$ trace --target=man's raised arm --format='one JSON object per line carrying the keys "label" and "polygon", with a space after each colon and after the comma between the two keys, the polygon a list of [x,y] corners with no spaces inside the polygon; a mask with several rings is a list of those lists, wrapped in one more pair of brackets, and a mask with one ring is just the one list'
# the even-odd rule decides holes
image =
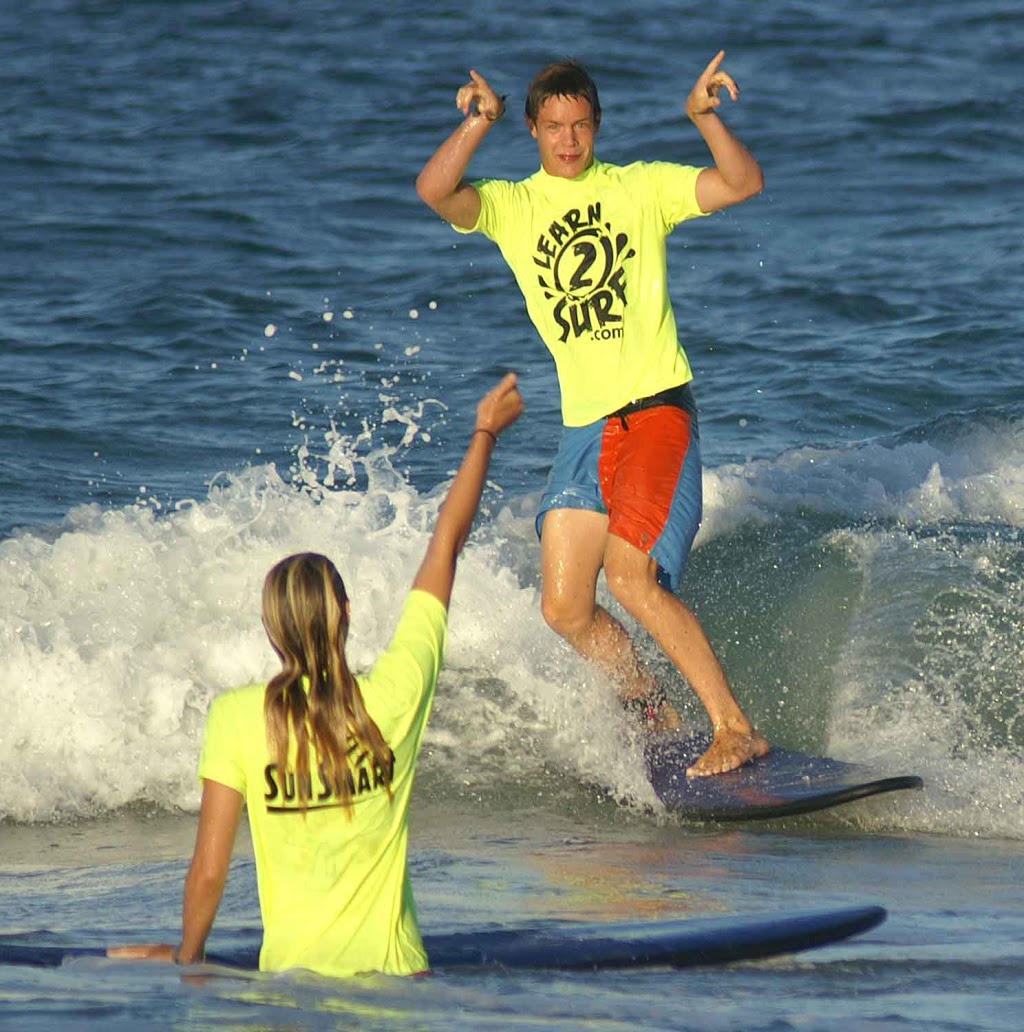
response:
{"label": "man's raised arm", "polygon": [[712,60],[696,82],[686,102],[686,113],[703,137],[714,159],[715,167],[704,169],[699,176],[696,187],[696,197],[702,211],[711,212],[739,203],[762,191],[764,184],[763,174],[759,164],[746,148],[730,131],[720,119],[715,109],[721,105],[720,90],[724,87],[735,102],[740,92],[731,76],[719,67],[725,55],[721,50]]}
{"label": "man's raised arm", "polygon": [[434,153],[417,178],[416,187],[418,196],[445,220],[463,229],[471,229],[476,225],[480,211],[480,199],[476,189],[463,178],[473,155],[492,126],[505,113],[504,101],[494,91],[483,77],[474,70],[470,72],[471,81],[458,90],[456,105],[465,117],[463,122]]}

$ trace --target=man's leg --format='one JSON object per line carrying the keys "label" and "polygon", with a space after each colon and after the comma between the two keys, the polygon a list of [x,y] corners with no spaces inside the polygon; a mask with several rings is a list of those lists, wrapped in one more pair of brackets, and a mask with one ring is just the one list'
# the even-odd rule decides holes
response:
{"label": "man's leg", "polygon": [[651,679],[640,667],[631,639],[621,624],[595,601],[598,575],[605,559],[608,519],[605,514],[583,509],[555,509],[545,514],[541,535],[542,571],[542,612],[548,625],[586,659],[594,663],[617,684],[622,699],[647,698],[656,691]]}
{"label": "man's leg", "polygon": [[657,583],[657,563],[642,551],[622,538],[607,534],[604,564],[609,589],[625,610],[647,630],[698,695],[713,722],[714,738],[710,747],[686,773],[697,775],[708,775],[732,770],[769,750],[768,742],[754,728],[737,704],[720,663],[698,619],[682,601]]}

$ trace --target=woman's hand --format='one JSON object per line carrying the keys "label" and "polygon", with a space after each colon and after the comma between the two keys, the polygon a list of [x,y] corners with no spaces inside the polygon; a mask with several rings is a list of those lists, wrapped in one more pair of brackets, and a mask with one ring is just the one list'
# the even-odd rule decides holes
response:
{"label": "woman's hand", "polygon": [[171,945],[162,943],[150,943],[146,944],[134,944],[107,948],[106,956],[115,959],[154,961],[172,963],[177,963],[174,949]]}
{"label": "woman's hand", "polygon": [[518,388],[518,378],[516,373],[510,372],[478,403],[475,429],[497,436],[518,419],[524,409],[524,403]]}

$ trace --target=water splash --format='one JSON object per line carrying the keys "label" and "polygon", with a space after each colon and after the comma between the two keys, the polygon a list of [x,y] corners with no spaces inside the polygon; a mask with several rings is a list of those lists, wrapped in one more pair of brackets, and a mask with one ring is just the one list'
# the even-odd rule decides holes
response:
{"label": "water splash", "polygon": [[[1024,838],[1020,637],[1024,622],[1017,422],[984,429],[833,451],[809,450],[707,472],[707,519],[693,564],[703,612],[741,676],[746,663],[755,705],[770,716],[768,733],[804,736],[784,744],[807,745],[808,714],[820,710],[824,747],[841,757],[918,770],[930,784],[924,795],[894,807],[855,810],[869,826]],[[9,602],[0,623],[0,666],[10,710],[0,734],[0,815],[27,822],[102,813],[128,805],[192,809],[199,799],[194,774],[205,710],[219,691],[268,676],[275,664],[258,620],[259,586],[268,567],[287,552],[316,548],[335,557],[353,594],[352,662],[365,669],[385,645],[425,547],[445,483],[420,493],[397,467],[433,412],[431,400],[403,403],[388,392],[378,422],[308,434],[286,477],[271,464],[215,477],[207,496],[155,509],[147,502],[108,511],[94,505],[73,509],[57,534],[21,534],[0,543],[0,593]],[[440,794],[475,793],[509,801],[601,785],[611,797],[648,807],[653,802],[635,742],[630,740],[609,686],[548,631],[539,613],[539,552],[532,527],[535,498],[508,498],[495,488],[463,557],[452,608],[449,653],[427,742],[423,776]],[[689,694],[641,637],[641,648],[695,718]]]}

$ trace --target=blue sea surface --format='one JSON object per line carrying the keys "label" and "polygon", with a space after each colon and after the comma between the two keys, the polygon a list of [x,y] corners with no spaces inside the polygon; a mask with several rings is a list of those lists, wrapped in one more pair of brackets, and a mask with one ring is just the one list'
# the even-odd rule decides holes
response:
{"label": "blue sea surface", "polygon": [[[199,796],[194,774],[206,708],[216,694],[273,668],[257,612],[262,574],[281,554],[312,547],[336,558],[354,597],[352,662],[366,667],[386,643],[483,393],[507,368],[519,371],[528,415],[500,441],[481,517],[460,566],[447,663],[419,774],[411,856],[422,923],[435,932],[530,921],[679,917],[881,903],[890,919],[864,938],[784,960],[715,969],[608,976],[503,973],[348,985],[299,978],[183,986],[174,972],[84,962],[52,972],[0,968],[0,1025],[22,1028],[140,1027],[680,1028],[1019,1028],[1024,999],[1024,905],[1019,874],[1024,836],[1024,292],[1024,11],[1007,0],[913,4],[635,2],[435,4],[249,0],[30,0],[0,9],[0,692],[0,933],[62,933],[92,940],[174,931]],[[709,159],[682,109],[694,79],[721,47],[742,94],[722,114],[765,168],[765,193],[737,208],[680,226],[669,241],[670,287],[701,410],[706,517],[680,593],[699,611],[741,700],[775,744],[922,775],[926,788],[767,825],[689,826],[660,811],[608,683],[570,654],[542,623],[533,512],[559,436],[558,388],[509,270],[486,239],[456,235],[416,199],[415,175],[459,119],[454,94],[475,67],[508,99],[509,112],[474,157],[472,175],[514,178],[534,172],[538,154],[520,116],[527,81],[542,64],[572,54],[595,74],[604,111],[597,152],[604,161]],[[259,924],[250,857],[242,842],[215,937],[249,934]],[[653,644],[638,635],[641,651],[691,721],[703,714]]]}

